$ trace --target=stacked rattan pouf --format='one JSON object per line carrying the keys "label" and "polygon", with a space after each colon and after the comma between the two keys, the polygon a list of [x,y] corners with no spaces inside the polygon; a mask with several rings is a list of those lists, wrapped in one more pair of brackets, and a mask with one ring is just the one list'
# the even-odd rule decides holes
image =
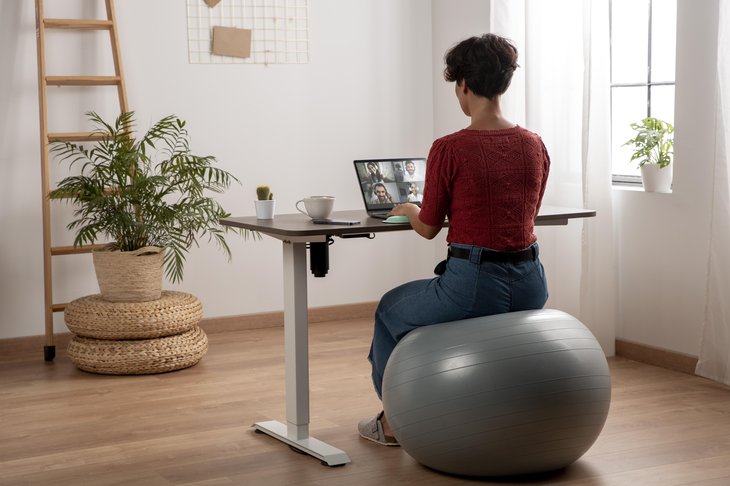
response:
{"label": "stacked rattan pouf", "polygon": [[70,331],[75,334],[68,347],[69,356],[76,366],[83,370],[96,373],[122,375],[162,373],[189,367],[197,363],[207,352],[208,344],[207,335],[197,326],[202,317],[202,306],[198,298],[185,292],[163,291],[159,299],[145,302],[111,302],[103,299],[100,294],[84,297],[70,302],[65,309],[65,321]]}

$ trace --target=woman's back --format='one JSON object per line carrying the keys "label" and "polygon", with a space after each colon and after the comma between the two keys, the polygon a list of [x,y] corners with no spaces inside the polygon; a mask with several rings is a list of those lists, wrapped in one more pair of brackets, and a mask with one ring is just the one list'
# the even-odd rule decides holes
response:
{"label": "woman's back", "polygon": [[427,224],[438,225],[446,215],[449,219],[448,242],[479,246],[501,251],[512,251],[526,248],[535,242],[534,220],[544,193],[550,163],[548,154],[539,136],[519,126],[501,130],[461,130],[435,141],[429,155],[427,185],[424,190],[424,200],[419,219]]}

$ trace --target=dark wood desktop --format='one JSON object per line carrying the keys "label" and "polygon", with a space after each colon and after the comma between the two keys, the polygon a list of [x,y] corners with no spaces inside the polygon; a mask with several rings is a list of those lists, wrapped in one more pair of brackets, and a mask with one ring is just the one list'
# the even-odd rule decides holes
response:
{"label": "dark wood desktop", "polygon": [[[311,237],[315,239],[324,235],[340,236],[406,230],[411,226],[407,223],[399,224],[384,223],[383,220],[369,217],[365,211],[361,210],[334,211],[330,219],[357,220],[360,224],[352,225],[324,225],[312,223],[310,219],[300,213],[276,215],[273,220],[259,220],[255,216],[241,217],[232,217],[222,220],[222,224],[254,230],[279,239]],[[566,225],[570,219],[592,217],[596,214],[595,210],[567,208],[551,206],[543,206],[536,220],[536,225]]]}

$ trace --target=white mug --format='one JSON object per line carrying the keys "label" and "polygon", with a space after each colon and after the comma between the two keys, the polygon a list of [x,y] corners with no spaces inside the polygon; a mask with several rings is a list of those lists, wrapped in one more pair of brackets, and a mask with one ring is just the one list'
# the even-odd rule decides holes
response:
{"label": "white mug", "polygon": [[[335,197],[331,196],[309,196],[297,201],[295,206],[298,211],[314,219],[325,219],[329,218],[333,208],[335,200]],[[304,203],[305,210],[303,210],[299,207],[300,203]]]}

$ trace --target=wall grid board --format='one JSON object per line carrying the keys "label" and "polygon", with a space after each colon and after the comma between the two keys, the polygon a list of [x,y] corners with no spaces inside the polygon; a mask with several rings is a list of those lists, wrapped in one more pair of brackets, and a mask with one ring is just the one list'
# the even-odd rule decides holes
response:
{"label": "wall grid board", "polygon": [[[309,28],[308,9],[308,0],[223,0],[212,8],[207,5],[204,0],[187,0],[188,47],[190,64],[305,64],[309,62],[309,49],[308,32]],[[214,55],[211,50],[213,26],[232,27],[251,30],[251,56],[245,58]]]}

